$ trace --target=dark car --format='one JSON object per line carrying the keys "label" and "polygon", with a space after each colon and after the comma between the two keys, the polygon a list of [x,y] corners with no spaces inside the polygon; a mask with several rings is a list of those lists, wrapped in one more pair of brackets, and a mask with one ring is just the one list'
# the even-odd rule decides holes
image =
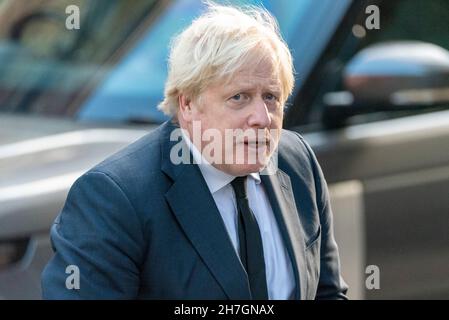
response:
{"label": "dark car", "polygon": [[[286,106],[284,127],[301,133],[315,151],[330,188],[337,240],[340,250],[343,275],[350,287],[349,296],[356,299],[449,298],[449,39],[449,2],[442,0],[355,1],[345,0],[282,0],[278,1],[238,1],[238,3],[261,3],[278,18],[282,34],[292,51],[296,73],[295,91]],[[0,0],[0,298],[12,299],[40,298],[40,273],[52,254],[48,231],[52,222],[61,209],[69,188],[76,178],[95,164],[148,132],[167,119],[155,106],[162,100],[169,40],[200,13],[204,5],[198,0],[159,1],[151,0],[118,1],[98,0]]]}

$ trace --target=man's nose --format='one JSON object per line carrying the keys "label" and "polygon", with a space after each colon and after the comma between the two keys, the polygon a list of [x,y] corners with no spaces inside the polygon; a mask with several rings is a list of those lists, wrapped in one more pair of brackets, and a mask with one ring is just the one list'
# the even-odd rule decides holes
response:
{"label": "man's nose", "polygon": [[248,120],[248,125],[251,127],[265,128],[270,126],[271,124],[271,118],[267,107],[265,101],[261,98],[257,98],[254,102],[252,107],[251,114]]}

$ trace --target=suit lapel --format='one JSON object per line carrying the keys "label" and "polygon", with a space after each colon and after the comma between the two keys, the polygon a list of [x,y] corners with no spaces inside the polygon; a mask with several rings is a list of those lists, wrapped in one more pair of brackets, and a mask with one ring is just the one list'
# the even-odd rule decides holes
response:
{"label": "suit lapel", "polygon": [[[170,148],[174,144],[166,140],[161,142],[163,158],[162,169],[175,181],[165,196],[177,220],[205,264],[225,292],[229,299],[250,299],[250,291],[246,274],[238,258],[214,200],[197,165],[191,164],[181,164],[175,165],[169,160]],[[164,139],[170,139],[166,134]]]}
{"label": "suit lapel", "polygon": [[273,174],[261,175],[261,179],[265,188],[277,221],[279,226],[292,263],[296,282],[296,290],[295,299],[306,299],[306,291],[307,279],[305,259],[305,243],[302,229],[295,201],[289,176],[279,169]]}

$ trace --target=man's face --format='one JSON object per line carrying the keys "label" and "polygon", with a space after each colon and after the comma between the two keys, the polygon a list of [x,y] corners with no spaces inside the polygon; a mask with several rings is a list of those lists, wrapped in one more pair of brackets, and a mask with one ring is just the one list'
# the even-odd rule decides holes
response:
{"label": "man's face", "polygon": [[[266,166],[279,141],[283,118],[283,111],[281,85],[278,74],[270,58],[259,60],[246,64],[226,83],[218,83],[210,86],[202,92],[199,98],[189,103],[191,110],[187,117],[183,117],[183,111],[179,115],[181,127],[187,129],[193,142],[207,160],[217,168],[227,173],[237,176],[246,175],[253,172],[258,172]],[[201,142],[195,138],[195,127],[199,125],[202,136]]]}

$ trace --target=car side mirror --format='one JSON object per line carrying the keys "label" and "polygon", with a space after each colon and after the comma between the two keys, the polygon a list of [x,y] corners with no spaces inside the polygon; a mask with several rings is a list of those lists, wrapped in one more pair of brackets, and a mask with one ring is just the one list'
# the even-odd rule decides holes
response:
{"label": "car side mirror", "polygon": [[434,44],[415,41],[396,41],[380,43],[367,47],[356,54],[344,68],[342,78],[344,91],[327,93],[323,97],[323,101],[326,106],[324,117],[325,124],[332,126],[339,126],[349,117],[354,115],[372,112],[399,110],[411,110],[429,107],[433,107],[449,102],[449,51]]}

